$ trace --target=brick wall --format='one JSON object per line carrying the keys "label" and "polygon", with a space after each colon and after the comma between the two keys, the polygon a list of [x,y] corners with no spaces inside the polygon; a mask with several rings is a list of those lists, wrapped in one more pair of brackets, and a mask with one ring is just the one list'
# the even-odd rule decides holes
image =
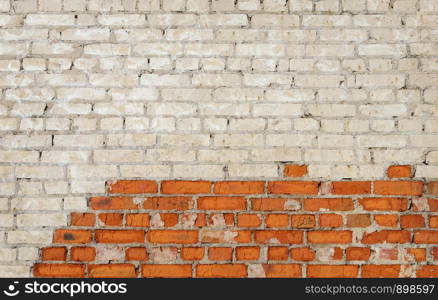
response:
{"label": "brick wall", "polygon": [[[269,276],[330,274],[334,276],[422,276],[435,274],[435,199],[438,176],[438,1],[429,0],[0,0],[0,277],[16,277],[68,275],[123,275],[154,276],[159,274]],[[217,199],[217,191],[227,191],[222,181],[255,182],[242,197],[233,189]],[[227,241],[216,246],[203,244],[203,234],[217,225],[223,230],[216,238]],[[188,189],[206,181],[187,195],[174,194],[175,200],[160,200],[166,188]],[[117,233],[104,232],[139,222],[144,225],[117,241]],[[149,239],[173,237],[192,239],[193,244],[155,244]],[[243,231],[244,244],[227,243],[236,230]],[[166,261],[182,267],[149,267]],[[99,243],[99,238],[112,238],[118,244]],[[330,244],[316,243],[320,237],[333,239]],[[134,245],[121,243],[127,237],[136,239]],[[74,244],[80,236],[91,243]],[[110,193],[119,198],[105,204]],[[287,200],[250,200],[275,197]],[[197,225],[189,230],[183,227],[192,222]],[[144,233],[145,242],[141,246],[139,233]],[[254,210],[273,206],[275,211]],[[62,230],[83,231],[65,235]],[[57,266],[47,265],[55,257]],[[104,266],[109,262],[126,266]],[[144,185],[128,181],[145,180]]]}

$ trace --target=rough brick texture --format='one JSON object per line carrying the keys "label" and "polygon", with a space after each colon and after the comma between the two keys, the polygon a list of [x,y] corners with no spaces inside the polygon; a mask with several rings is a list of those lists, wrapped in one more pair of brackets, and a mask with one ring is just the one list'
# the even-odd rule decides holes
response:
{"label": "rough brick texture", "polygon": [[107,194],[89,197],[90,206],[87,213],[72,212],[68,226],[55,229],[52,246],[40,249],[40,261],[33,265],[33,276],[41,277],[238,277],[437,277],[438,221],[432,213],[438,209],[428,203],[438,200],[436,191],[426,187],[423,180],[412,178],[404,180],[390,176],[397,167],[393,165],[388,171],[389,178],[371,181],[327,181],[291,180],[288,172],[282,180],[269,181],[210,181],[164,180],[160,181],[126,180],[107,182]]}
{"label": "rough brick texture", "polygon": [[[417,274],[404,267],[404,253],[365,251],[380,244],[361,244],[358,239],[365,233],[368,241],[428,241],[424,254],[411,242],[409,256],[424,257],[423,264],[432,264],[433,232],[438,226],[438,219],[430,213],[438,211],[438,200],[423,193],[438,194],[438,47],[438,5],[436,0],[0,0],[0,277],[25,277],[50,274],[134,276],[174,276],[264,275],[268,276],[365,275]],[[140,244],[145,229],[178,230],[182,233],[150,233],[143,237],[177,242],[197,240],[222,241],[230,237],[227,233],[187,232],[182,223],[208,229],[210,225],[243,228],[236,236],[243,244],[239,250],[221,242],[216,248],[232,248],[232,260],[208,260],[230,250],[211,251],[197,244],[186,244],[187,250],[174,243],[158,251]],[[321,257],[367,257],[377,261],[379,256],[394,257],[401,268],[352,267],[344,260],[324,261]],[[334,250],[318,250],[323,244],[305,244],[319,234],[306,235],[308,230],[352,231],[352,235],[327,235],[327,239],[338,238],[344,241]],[[265,261],[267,256],[285,258],[285,245],[270,249],[268,241],[303,241],[297,250],[286,249],[288,266]],[[43,258],[63,258],[65,253],[68,265],[32,267],[37,262],[44,264]],[[182,257],[201,257],[203,267],[189,270]],[[424,265],[418,274],[424,276],[438,273],[434,265]],[[156,258],[177,256],[175,270]],[[236,257],[255,257],[259,250],[258,265],[253,267]],[[110,246],[121,237],[125,243],[116,248],[95,248],[94,243]],[[128,226],[122,230],[139,230],[119,237],[113,230]],[[298,262],[318,260],[319,266],[307,268]],[[101,261],[119,261],[121,266],[101,267]],[[133,269],[126,257],[145,262]],[[400,232],[373,235],[377,228]],[[70,260],[74,257],[88,266],[83,268]],[[247,230],[270,229],[264,233],[251,233]],[[303,234],[287,232],[291,229],[302,230]]]}

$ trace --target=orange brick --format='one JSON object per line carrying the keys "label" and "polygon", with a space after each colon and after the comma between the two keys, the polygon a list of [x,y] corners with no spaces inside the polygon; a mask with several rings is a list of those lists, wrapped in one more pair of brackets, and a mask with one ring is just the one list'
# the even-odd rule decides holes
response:
{"label": "orange brick", "polygon": [[92,197],[90,200],[91,204],[91,208],[94,210],[117,210],[134,209],[138,209],[138,204],[133,203],[133,198],[127,197]]}
{"label": "orange brick", "polygon": [[299,199],[298,201],[294,199],[293,200],[285,198],[254,198],[252,199],[251,200],[252,206],[252,210],[261,211],[277,211],[294,210],[298,209],[293,206],[290,205],[291,201],[294,204],[298,203],[299,205]]}
{"label": "orange brick", "polygon": [[268,214],[266,217],[265,221],[267,229],[268,228],[275,228],[288,227],[289,223],[289,215],[285,214]]}
{"label": "orange brick", "polygon": [[92,238],[92,234],[91,231],[85,230],[73,230],[63,229],[59,229],[55,231],[53,242],[56,243],[77,244],[81,244],[90,243]]}
{"label": "orange brick", "polygon": [[161,192],[165,194],[201,194],[210,193],[211,189],[211,182],[207,181],[161,181]]}
{"label": "orange brick", "polygon": [[101,229],[95,231],[95,238],[97,243],[112,243],[116,244],[129,243],[144,243],[144,230],[99,230]]}
{"label": "orange brick", "polygon": [[301,244],[303,241],[303,231],[281,230],[272,231],[268,230],[261,231],[255,231],[255,242],[263,244],[271,243],[292,244]]}
{"label": "orange brick", "polygon": [[432,181],[428,183],[428,194],[437,195],[438,195],[438,181]]}
{"label": "orange brick", "polygon": [[363,194],[370,194],[371,192],[371,182],[367,181],[338,181],[336,182],[332,182],[332,194],[348,195]]}
{"label": "orange brick", "polygon": [[428,199],[428,201],[429,211],[436,212],[438,211],[438,199],[433,199],[432,198]]}
{"label": "orange brick", "polygon": [[203,210],[246,210],[246,201],[244,197],[200,197],[198,200],[198,209]]}
{"label": "orange brick", "polygon": [[400,273],[400,265],[363,265],[362,268],[362,277],[365,278],[398,278]]}
{"label": "orange brick", "polygon": [[113,183],[109,183],[109,193],[122,194],[135,194],[156,193],[158,190],[157,184],[155,181],[143,180],[120,180]]}
{"label": "orange brick", "polygon": [[278,247],[269,247],[268,250],[268,259],[271,260],[287,260],[289,256],[289,252],[288,247],[276,246]]}
{"label": "orange brick", "polygon": [[147,233],[149,243],[150,242],[152,243],[169,244],[192,244],[198,242],[198,231],[194,230],[152,230]]}
{"label": "orange brick", "polygon": [[192,277],[192,265],[171,265],[165,264],[161,265],[153,264],[149,264],[147,265],[142,265],[141,270],[142,268],[142,277],[147,278],[183,278]]}
{"label": "orange brick", "polygon": [[190,197],[153,197],[147,198],[144,202],[144,209],[159,210],[188,210],[193,208],[194,200]]}
{"label": "orange brick", "polygon": [[316,221],[315,222],[315,217],[314,215],[302,214],[299,215],[292,215],[291,218],[292,227],[295,228],[311,228],[315,227]]}
{"label": "orange brick", "polygon": [[304,209],[308,211],[320,211],[324,210],[337,211],[348,211],[354,209],[354,204],[352,198],[320,198],[318,199],[304,199]]}
{"label": "orange brick", "polygon": [[438,244],[438,231],[429,231],[426,230],[422,231],[415,231],[414,234],[414,242],[418,244]]}
{"label": "orange brick", "polygon": [[438,216],[429,216],[429,227],[432,228],[438,228]]}
{"label": "orange brick", "polygon": [[291,251],[291,256],[293,260],[302,261],[312,261],[314,260],[316,255],[314,251],[312,249],[308,248],[292,248]]}
{"label": "orange brick", "polygon": [[417,228],[424,227],[425,225],[425,221],[423,216],[419,215],[402,215],[404,216],[400,216],[400,226],[403,228]]}
{"label": "orange brick", "polygon": [[438,260],[438,248],[436,247],[435,246],[432,250],[432,255],[434,260]]}
{"label": "orange brick", "polygon": [[358,265],[307,265],[307,277],[312,278],[354,278],[358,276]]}
{"label": "orange brick", "polygon": [[80,261],[87,262],[94,261],[96,253],[96,252],[95,248],[91,247],[75,247],[71,248],[71,256],[72,260],[76,261]]}
{"label": "orange brick", "polygon": [[408,254],[411,258],[413,257],[417,263],[418,262],[425,261],[426,259],[426,249],[422,248],[408,248],[407,251],[407,256]]}
{"label": "orange brick", "polygon": [[126,226],[131,227],[147,227],[149,226],[150,218],[149,214],[143,213],[131,213],[126,215]]}
{"label": "orange brick", "polygon": [[132,260],[139,261],[147,261],[149,258],[146,248],[140,247],[129,247],[131,248],[127,248],[125,252],[125,259],[128,261]]}
{"label": "orange brick", "polygon": [[252,241],[251,236],[252,231],[236,230],[231,231],[234,234],[230,237],[230,231],[216,230],[205,230],[201,232],[201,242],[206,243],[249,243]]}
{"label": "orange brick", "polygon": [[258,247],[254,247],[250,246],[246,247],[242,246],[236,248],[236,256],[237,260],[247,260],[249,261],[254,260],[258,260],[260,256],[260,248]]}
{"label": "orange brick", "polygon": [[71,213],[71,222],[72,226],[79,226],[90,227],[95,225],[95,215],[91,213]]}
{"label": "orange brick", "polygon": [[137,277],[137,272],[136,274],[135,266],[131,264],[111,264],[95,265],[91,264],[88,266],[89,274],[89,278],[133,278]]}
{"label": "orange brick", "polygon": [[341,227],[343,223],[343,219],[341,215],[335,214],[321,214],[319,217],[319,226],[322,227]]}
{"label": "orange brick", "polygon": [[422,265],[424,266],[419,266],[416,273],[417,278],[437,278],[438,276],[438,266],[434,265]]}
{"label": "orange brick", "polygon": [[407,165],[398,165],[394,166],[390,166],[387,171],[387,174],[389,178],[405,178],[412,177],[412,171],[411,166]]}
{"label": "orange brick", "polygon": [[33,268],[33,272],[35,277],[47,277],[62,278],[67,277],[76,278],[80,278],[84,277],[85,273],[85,266],[78,264],[35,264]]}
{"label": "orange brick", "polygon": [[238,226],[241,227],[259,227],[261,224],[261,220],[259,216],[255,214],[239,214],[238,217]]}
{"label": "orange brick", "polygon": [[65,247],[50,247],[48,248],[43,248],[42,251],[42,260],[45,261],[64,261],[66,260],[67,250]]}
{"label": "orange brick", "polygon": [[222,261],[231,260],[232,258],[233,249],[228,247],[212,247],[208,249],[208,256],[209,260],[218,261]]}
{"label": "orange brick", "polygon": [[349,227],[358,228],[363,227],[367,227],[371,225],[371,220],[370,215],[366,214],[349,214],[351,215],[347,215],[347,226]]}
{"label": "orange brick", "polygon": [[384,214],[382,215],[376,215],[375,214],[374,219],[377,224],[377,225],[385,227],[396,227],[398,223],[398,215],[393,215],[395,214],[388,215]]}
{"label": "orange brick", "polygon": [[310,243],[319,244],[342,244],[351,243],[352,241],[352,232],[350,231],[309,231],[307,234],[307,238]]}
{"label": "orange brick", "polygon": [[297,264],[264,264],[262,265],[265,275],[266,278],[293,278],[302,277],[302,275],[301,266]]}
{"label": "orange brick", "polygon": [[200,260],[204,257],[204,248],[198,247],[184,247],[186,248],[181,248],[181,257],[183,260],[187,260],[191,261]]}
{"label": "orange brick", "polygon": [[371,249],[370,248],[362,247],[350,247],[346,249],[346,254],[348,262],[349,261],[368,261],[370,257],[371,253]]}
{"label": "orange brick", "polygon": [[364,234],[362,241],[363,244],[370,244],[391,243],[406,243],[410,242],[410,234],[408,231],[398,230],[381,230],[383,231],[378,231]]}
{"label": "orange brick", "polygon": [[264,194],[264,187],[265,183],[262,181],[223,181],[215,183],[214,189],[214,193],[219,194],[252,194],[250,195],[259,194]]}
{"label": "orange brick", "polygon": [[209,223],[207,224],[214,226],[218,226],[216,225],[218,221],[219,219],[221,223],[222,221],[224,221],[226,226],[233,226],[234,224],[234,214],[230,213],[214,213],[209,215]]}
{"label": "orange brick", "polygon": [[160,216],[161,221],[163,222],[165,227],[172,227],[178,224],[178,214],[168,213],[161,213]]}
{"label": "orange brick", "polygon": [[268,192],[271,194],[286,194],[307,195],[313,195],[318,193],[318,182],[304,181],[274,181],[268,183]]}
{"label": "orange brick", "polygon": [[203,278],[242,278],[247,276],[247,269],[246,265],[240,264],[198,264],[196,267],[196,277]]}
{"label": "orange brick", "polygon": [[284,170],[284,176],[289,177],[302,177],[306,175],[307,175],[308,170],[306,165],[285,165]]}
{"label": "orange brick", "polygon": [[375,194],[386,195],[421,195],[423,192],[423,182],[419,181],[374,181],[374,190]]}
{"label": "orange brick", "polygon": [[123,214],[113,213],[105,213],[103,214],[99,214],[99,220],[106,225],[111,226],[121,226],[123,222]]}
{"label": "orange brick", "polygon": [[359,199],[359,203],[363,208],[364,210],[375,211],[403,211],[407,210],[408,206],[408,200],[403,198],[361,198],[363,199]]}

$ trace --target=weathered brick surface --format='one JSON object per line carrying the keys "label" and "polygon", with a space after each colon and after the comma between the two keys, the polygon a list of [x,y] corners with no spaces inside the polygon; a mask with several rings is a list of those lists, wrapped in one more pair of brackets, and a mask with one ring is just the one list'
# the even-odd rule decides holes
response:
{"label": "weathered brick surface", "polygon": [[[32,267],[38,260],[40,276],[54,269],[41,262],[43,255],[57,257],[53,242],[63,241],[67,251],[66,260],[72,259],[73,249],[96,241],[96,230],[118,230],[125,225],[143,231],[147,243],[146,227],[156,230],[200,230],[210,226],[222,233],[210,231],[198,234],[199,241],[225,241],[231,237],[227,230],[238,227],[241,233],[236,238],[241,244],[253,238],[249,230],[352,230],[354,243],[361,241],[363,231],[406,230],[414,237],[413,230],[436,230],[438,221],[428,212],[438,212],[438,122],[437,5],[431,0],[0,0],[0,276],[25,277],[34,275]],[[296,260],[286,260],[287,266],[266,267],[265,248],[260,249],[260,258],[250,267],[245,261],[238,267],[188,269],[177,255],[178,270],[170,270],[158,257],[175,254],[168,252],[154,255],[146,248],[157,270],[142,268],[147,274],[188,276],[221,274],[226,270],[238,276],[285,276],[330,271],[341,276],[356,273],[348,267],[327,268],[328,262],[320,261],[314,269],[296,266]],[[140,265],[115,259],[101,259],[118,252],[96,249],[94,266],[107,261],[118,261],[118,267],[94,267],[93,277],[107,273],[142,276]],[[87,265],[83,269],[66,263],[59,271],[91,276]],[[318,250],[312,243],[310,252],[294,251],[295,255],[314,252],[315,258],[330,257],[331,250]],[[394,274],[395,270],[370,267],[366,274]],[[433,266],[425,265],[418,274],[429,277],[437,272]],[[398,252],[400,274],[406,274],[405,253]],[[133,250],[129,257],[146,257],[141,250]],[[187,255],[191,254],[199,245],[187,245]],[[79,230],[66,236],[58,229]],[[206,250],[201,263],[210,264]],[[77,256],[91,257],[75,250]],[[143,246],[126,243],[134,249]],[[260,247],[250,243],[241,247]]]}

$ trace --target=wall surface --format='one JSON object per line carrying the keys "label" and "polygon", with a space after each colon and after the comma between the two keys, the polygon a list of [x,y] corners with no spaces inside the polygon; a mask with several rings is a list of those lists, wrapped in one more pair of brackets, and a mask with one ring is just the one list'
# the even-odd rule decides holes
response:
{"label": "wall surface", "polygon": [[[438,111],[438,1],[428,0],[0,0],[0,275],[6,277],[55,276],[168,276],[173,273],[189,276],[405,276],[438,276],[438,229],[438,204]],[[171,199],[164,199],[166,185],[176,186]],[[227,191],[222,181],[242,182]],[[206,237],[204,230],[222,231]]]}

